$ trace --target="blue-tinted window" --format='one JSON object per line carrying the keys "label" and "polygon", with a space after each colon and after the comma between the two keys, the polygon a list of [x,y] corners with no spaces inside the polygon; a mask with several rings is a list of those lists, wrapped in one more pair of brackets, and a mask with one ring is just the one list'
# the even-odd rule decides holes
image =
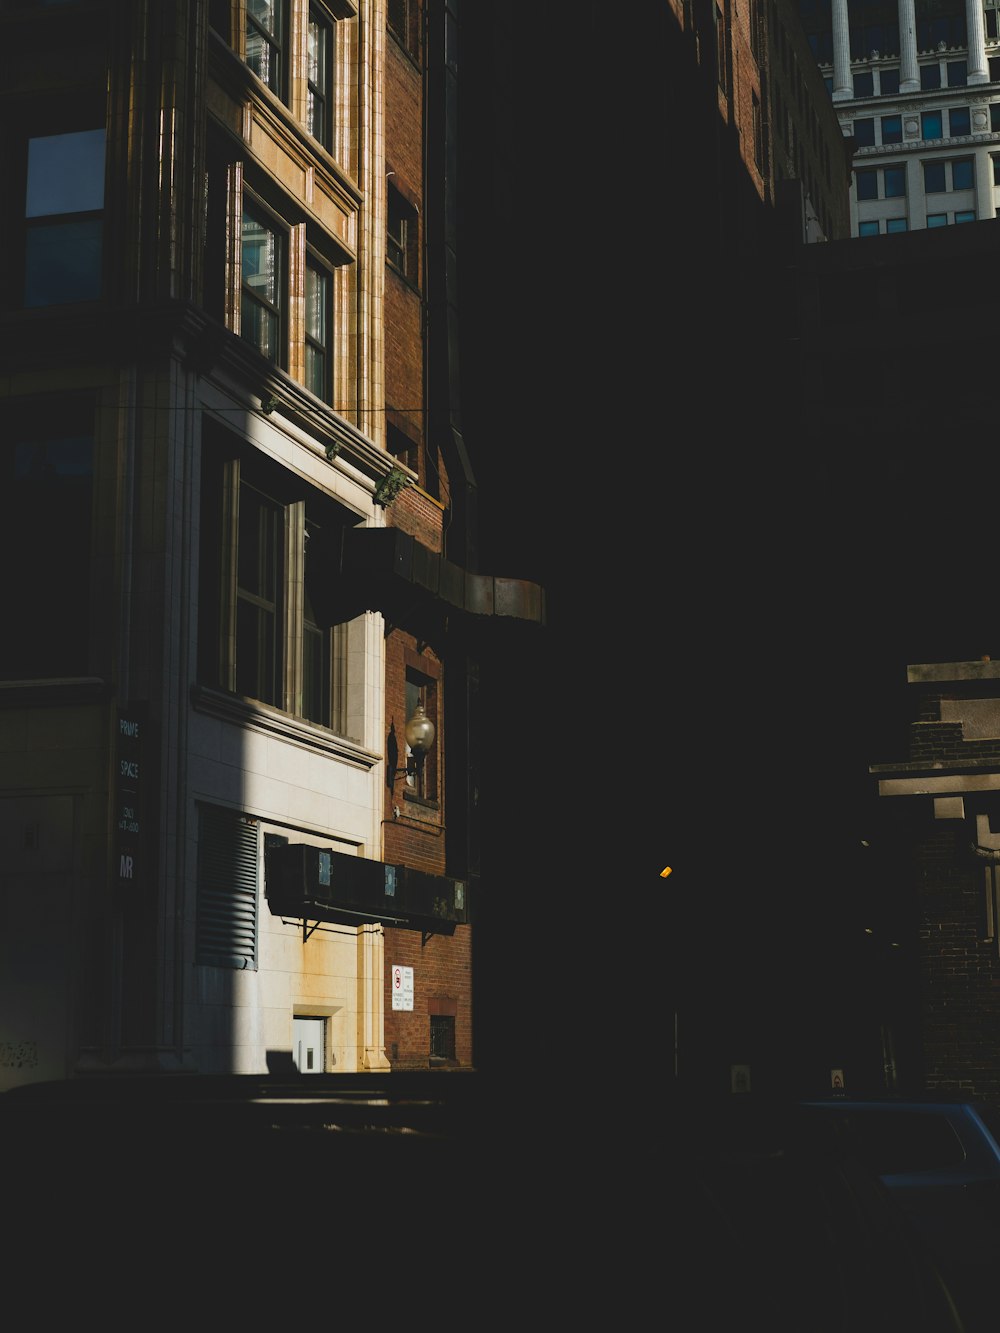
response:
{"label": "blue-tinted window", "polygon": [[971,157],[955,160],[952,164],[952,189],[957,190],[974,188],[974,162]]}
{"label": "blue-tinted window", "polygon": [[970,107],[954,108],[949,111],[949,130],[952,137],[967,135],[971,134]]}
{"label": "blue-tinted window", "polygon": [[880,70],[880,88],[881,94],[887,96],[896,95],[899,91],[900,72],[898,68],[889,68]]}
{"label": "blue-tinted window", "polygon": [[921,89],[926,90],[941,88],[941,78],[940,65],[936,62],[920,66],[920,83]]}
{"label": "blue-tinted window", "polygon": [[855,98],[860,98],[869,97],[874,95],[874,85],[873,74],[869,72],[856,73],[853,77],[853,93]]}
{"label": "blue-tinted window", "polygon": [[97,300],[101,295],[105,158],[105,132],[102,128],[31,138],[28,142],[25,205],[24,304],[29,307]]}
{"label": "blue-tinted window", "polygon": [[102,128],[33,138],[29,141],[25,216],[29,218],[44,216],[97,211],[103,208],[104,192],[105,130]]}
{"label": "blue-tinted window", "polygon": [[859,237],[866,237],[879,235],[879,224],[877,220],[871,221],[863,221],[859,223],[859,229],[858,233]]}
{"label": "blue-tinted window", "polygon": [[926,140],[941,139],[943,135],[942,112],[938,110],[921,112],[921,137]]}
{"label": "blue-tinted window", "polygon": [[284,236],[259,213],[245,203],[242,220],[241,271],[241,334],[267,358],[278,363],[282,358],[282,315],[285,291],[284,252]]}
{"label": "blue-tinted window", "polygon": [[885,198],[906,196],[906,173],[904,167],[889,167],[884,170],[884,194]]}
{"label": "blue-tinted window", "polygon": [[973,222],[977,219],[974,210],[963,210],[955,212],[954,219],[956,224],[960,223]]}
{"label": "blue-tinted window", "polygon": [[885,116],[881,118],[881,138],[883,144],[897,143],[902,142],[902,129],[901,118],[898,114],[891,116]]}
{"label": "blue-tinted window", "polygon": [[924,164],[924,187],[926,193],[942,192],[946,189],[945,168],[944,162],[929,162]]}
{"label": "blue-tinted window", "polygon": [[967,82],[967,61],[950,61],[946,65],[948,87],[955,87],[966,86]]}
{"label": "blue-tinted window", "polygon": [[875,146],[875,123],[873,118],[860,118],[853,121],[854,138],[857,146]]}
{"label": "blue-tinted window", "polygon": [[926,225],[928,229],[947,226],[947,215],[943,213],[927,214]]}
{"label": "blue-tinted window", "polygon": [[907,231],[907,220],[904,218],[892,218],[886,220],[886,229],[887,233],[899,233]]}
{"label": "blue-tinted window", "polygon": [[873,169],[855,171],[857,195],[859,200],[869,200],[878,198],[878,172]]}
{"label": "blue-tinted window", "polygon": [[245,41],[246,63],[262,82],[280,97],[285,95],[285,62],[286,0],[247,0],[245,20]]}

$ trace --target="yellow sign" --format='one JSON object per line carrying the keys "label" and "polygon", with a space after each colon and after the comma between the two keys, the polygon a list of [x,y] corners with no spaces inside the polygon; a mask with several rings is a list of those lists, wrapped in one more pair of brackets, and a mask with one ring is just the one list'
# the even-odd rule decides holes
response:
{"label": "yellow sign", "polygon": [[672,872],[672,867],[668,866],[661,871],[661,877],[664,878],[668,877]]}

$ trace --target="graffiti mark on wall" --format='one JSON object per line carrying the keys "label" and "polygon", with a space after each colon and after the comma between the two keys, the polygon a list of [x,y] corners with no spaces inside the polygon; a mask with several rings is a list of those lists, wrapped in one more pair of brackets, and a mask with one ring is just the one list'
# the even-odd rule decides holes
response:
{"label": "graffiti mark on wall", "polygon": [[37,1066],[38,1060],[37,1043],[33,1041],[22,1041],[20,1042],[0,1042],[0,1067],[9,1068],[21,1068]]}

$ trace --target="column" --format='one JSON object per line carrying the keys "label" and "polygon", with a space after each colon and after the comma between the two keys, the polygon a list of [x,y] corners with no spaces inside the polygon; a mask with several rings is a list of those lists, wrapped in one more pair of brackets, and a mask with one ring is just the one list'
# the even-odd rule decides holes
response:
{"label": "column", "polygon": [[834,102],[847,100],[853,97],[853,85],[851,73],[849,20],[847,0],[832,0],[833,66],[834,70],[832,96]]}
{"label": "column", "polygon": [[[920,84],[916,39],[915,0],[898,0],[898,26],[899,30],[901,63],[900,72],[900,92],[920,91]],[[970,4],[978,4],[981,0],[966,0]]]}
{"label": "column", "polygon": [[966,0],[966,12],[968,43],[967,78],[969,85],[989,83],[988,63],[986,55],[984,17],[982,0]]}

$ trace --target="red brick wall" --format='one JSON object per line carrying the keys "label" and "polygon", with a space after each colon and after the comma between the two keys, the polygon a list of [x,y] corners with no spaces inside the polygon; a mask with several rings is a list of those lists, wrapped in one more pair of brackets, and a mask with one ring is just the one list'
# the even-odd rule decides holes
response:
{"label": "red brick wall", "polygon": [[928,1090],[959,1091],[1000,1102],[1000,961],[996,940],[984,939],[985,903],[984,863],[970,854],[967,827],[941,822],[930,826],[916,846],[918,909],[918,944],[920,968],[925,1083]]}
{"label": "red brick wall", "polygon": [[[430,1056],[430,1012],[435,1008],[446,1011],[453,1006],[434,1003],[443,1000],[454,1002],[455,1022],[455,1055],[457,1065],[468,1066],[473,1064],[471,982],[471,927],[458,925],[453,936],[431,936],[424,942],[419,932],[387,928],[385,934],[385,1030],[386,1052],[393,1069],[428,1068]],[[414,967],[414,1011],[393,1011],[392,1006],[392,968],[394,964]]]}
{"label": "red brick wall", "polygon": [[[455,1012],[457,1063],[467,1066],[472,1063],[471,970],[471,927],[459,926],[453,936],[433,935],[424,940],[420,931],[386,928],[385,1048],[393,1068],[428,1068],[430,1059],[430,1011]],[[428,466],[425,441],[422,271],[413,286],[387,264],[384,313],[386,420],[419,446],[419,488],[404,489],[387,509],[386,519],[437,553],[443,550],[443,508],[431,496],[437,493],[446,504],[448,490],[438,453]],[[394,629],[385,644],[386,734],[394,723],[399,767],[404,765],[405,687],[407,666],[436,682],[435,747],[427,766],[433,767],[434,801],[407,799],[405,778],[390,774],[387,754],[384,793],[383,859],[435,874],[446,874],[444,785],[446,773],[446,739],[444,723],[445,670],[432,647],[418,644],[413,636]],[[416,225],[423,226],[422,74],[390,35],[386,41],[386,160],[387,180],[416,210]],[[414,1011],[392,1011],[392,964],[414,967]]]}

